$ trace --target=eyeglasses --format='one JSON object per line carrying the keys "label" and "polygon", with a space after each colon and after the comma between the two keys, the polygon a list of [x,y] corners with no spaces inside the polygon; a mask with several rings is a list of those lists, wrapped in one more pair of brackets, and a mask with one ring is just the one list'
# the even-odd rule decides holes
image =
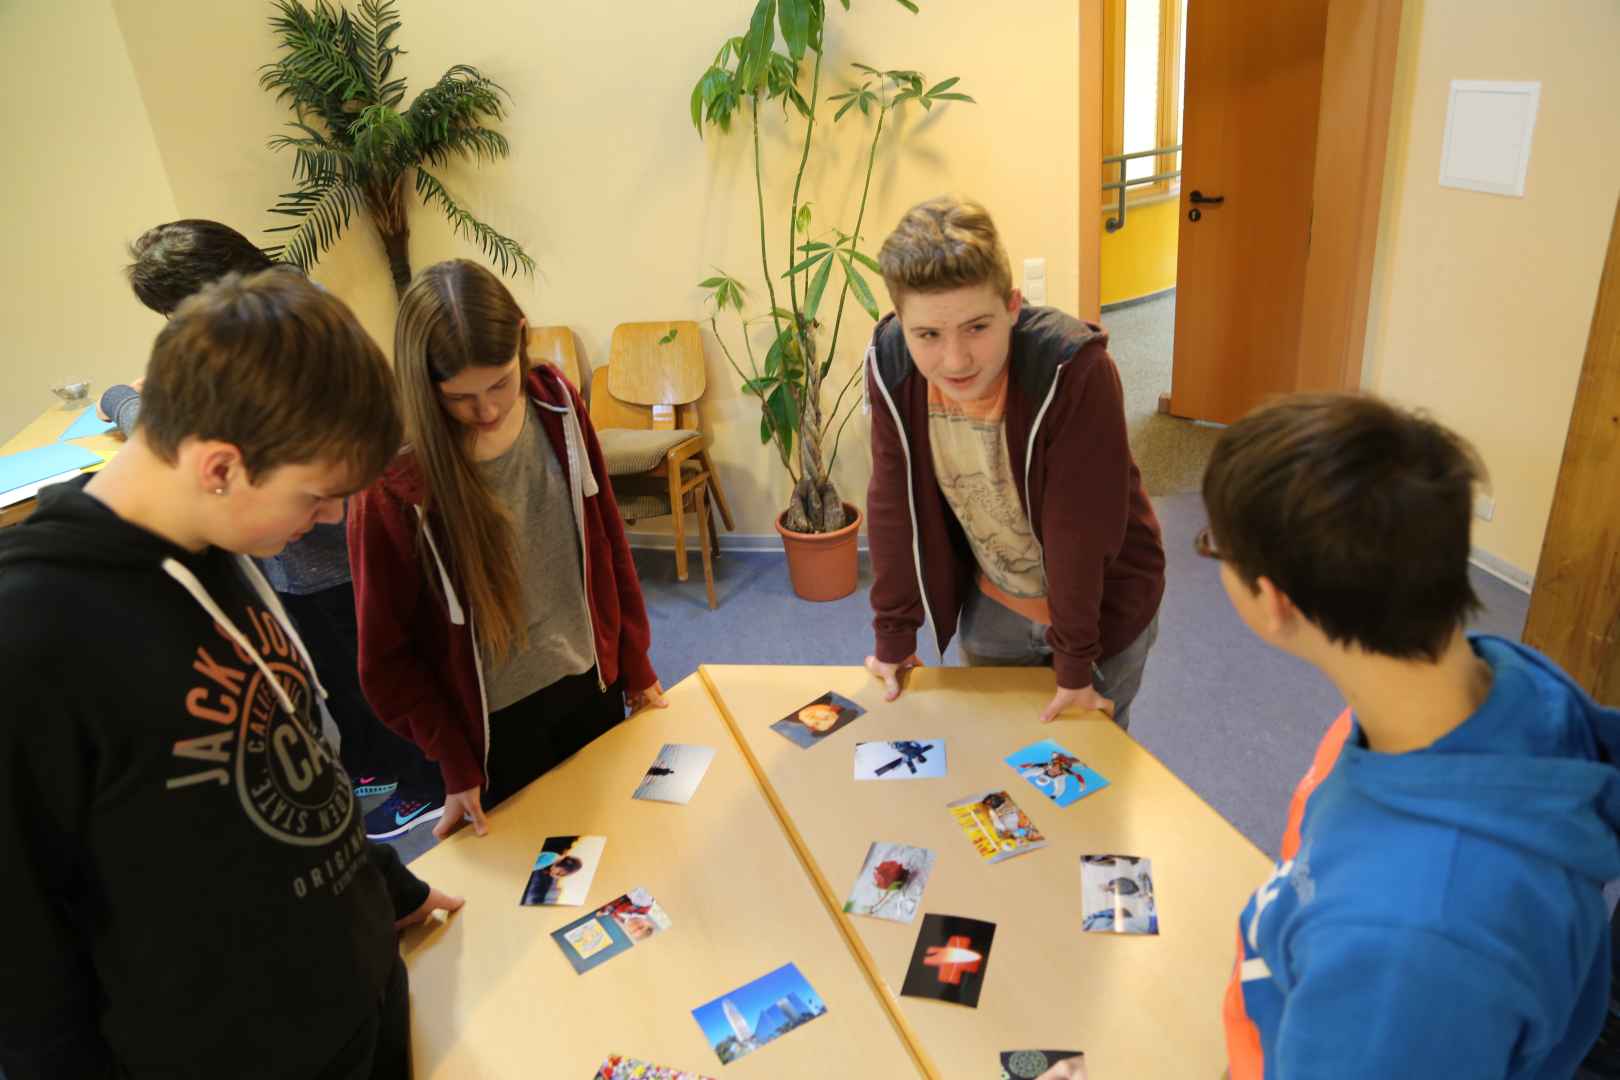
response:
{"label": "eyeglasses", "polygon": [[1217,560],[1224,560],[1224,555],[1217,546],[1210,528],[1206,526],[1198,531],[1194,538],[1193,544],[1195,553],[1202,557]]}

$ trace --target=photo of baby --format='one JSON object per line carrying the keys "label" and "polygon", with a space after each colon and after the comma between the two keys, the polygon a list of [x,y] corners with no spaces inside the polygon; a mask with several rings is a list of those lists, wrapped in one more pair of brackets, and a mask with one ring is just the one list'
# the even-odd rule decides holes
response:
{"label": "photo of baby", "polygon": [[848,699],[829,691],[771,725],[771,729],[804,749],[811,748],[827,736],[839,730],[864,713],[864,709]]}

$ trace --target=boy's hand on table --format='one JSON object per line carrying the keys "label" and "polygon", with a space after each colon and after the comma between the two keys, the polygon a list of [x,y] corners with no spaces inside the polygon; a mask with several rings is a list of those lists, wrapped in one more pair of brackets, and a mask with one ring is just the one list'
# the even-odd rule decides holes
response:
{"label": "boy's hand on table", "polygon": [[870,654],[865,661],[865,667],[871,675],[885,684],[885,701],[894,701],[902,691],[905,674],[915,668],[923,666],[922,661],[915,655],[897,663],[885,663]]}
{"label": "boy's hand on table", "polygon": [[1089,686],[1078,689],[1065,689],[1060,687],[1039,718],[1042,723],[1049,723],[1059,718],[1060,714],[1071,709],[1104,711],[1112,718],[1114,711],[1114,703],[1097,692],[1094,687]]}
{"label": "boy's hand on table", "polygon": [[465,818],[471,818],[477,835],[482,836],[487,832],[487,821],[481,807],[481,792],[478,786],[461,792],[447,793],[443,815],[434,827],[433,834],[437,839],[444,840],[462,826]]}
{"label": "boy's hand on table", "polygon": [[395,922],[396,932],[420,924],[428,920],[435,911],[443,910],[447,913],[452,913],[460,909],[465,899],[448,895],[437,888],[430,886],[430,892],[425,902],[417,910]]}

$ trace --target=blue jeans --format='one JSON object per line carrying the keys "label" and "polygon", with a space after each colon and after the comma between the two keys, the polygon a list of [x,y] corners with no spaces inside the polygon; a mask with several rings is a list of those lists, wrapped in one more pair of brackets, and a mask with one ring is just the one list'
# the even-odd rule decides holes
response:
{"label": "blue jeans", "polygon": [[[972,666],[1051,666],[1052,650],[1044,638],[1049,627],[1014,612],[977,589],[973,589],[961,612],[959,623],[959,646],[964,659]],[[1157,638],[1159,617],[1157,612],[1148,626],[1128,647],[1113,656],[1101,658],[1093,666],[1093,687],[1115,703],[1114,721],[1128,731],[1130,706],[1140,688],[1147,656]]]}

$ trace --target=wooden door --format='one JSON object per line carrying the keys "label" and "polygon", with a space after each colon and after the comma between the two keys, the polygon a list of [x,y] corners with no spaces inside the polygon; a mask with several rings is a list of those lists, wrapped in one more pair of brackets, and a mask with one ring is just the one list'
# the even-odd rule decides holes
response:
{"label": "wooden door", "polygon": [[1620,707],[1620,498],[1616,494],[1620,479],[1620,212],[1617,208],[1546,536],[1532,594],[1523,640],[1546,653],[1603,704]]}
{"label": "wooden door", "polygon": [[1298,353],[1310,238],[1317,141],[1329,0],[1249,0],[1242,4],[1192,0],[1188,6],[1176,322],[1170,410],[1173,415],[1228,424],[1270,396],[1298,387]]}

